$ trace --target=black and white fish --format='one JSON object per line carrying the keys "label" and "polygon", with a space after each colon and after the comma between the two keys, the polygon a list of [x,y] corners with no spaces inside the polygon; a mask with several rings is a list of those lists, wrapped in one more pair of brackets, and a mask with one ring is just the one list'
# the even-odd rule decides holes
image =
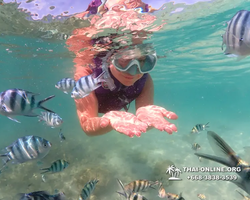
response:
{"label": "black and white fish", "polygon": [[136,193],[132,193],[127,199],[128,200],[146,200],[148,199],[140,194]]}
{"label": "black and white fish", "polygon": [[166,197],[165,195],[166,199],[171,200],[186,200],[182,197],[182,193],[180,193],[180,195],[175,194],[171,193],[166,193]]}
{"label": "black and white fish", "polygon": [[234,151],[219,135],[214,132],[210,131],[207,132],[207,137],[210,144],[214,151],[218,155],[210,155],[202,153],[194,153],[199,157],[200,157],[214,161],[224,165],[228,167],[240,167],[241,171],[236,173],[238,174],[237,181],[231,181],[235,184],[249,194],[250,194],[250,164],[240,158]]}
{"label": "black and white fish", "polygon": [[66,197],[64,193],[62,192],[60,192],[56,194],[52,195],[45,191],[34,191],[36,192],[26,193],[21,193],[17,195],[15,199],[24,200],[66,200]]}
{"label": "black and white fish", "polygon": [[193,145],[192,143],[192,149],[196,151],[200,149],[201,147],[198,143],[194,143]]}
{"label": "black and white fish", "polygon": [[245,57],[250,55],[250,36],[249,38],[250,32],[250,11],[246,10],[239,10],[228,23],[227,29],[226,30],[222,37],[223,38],[222,47],[222,51],[223,49],[223,45],[226,45],[226,50],[225,48],[224,54],[230,57],[234,57],[235,56],[239,58],[237,59],[241,59]]}
{"label": "black and white fish", "polygon": [[46,156],[49,152],[51,147],[51,143],[45,139],[44,139],[40,137],[31,135],[32,136],[27,136],[19,138],[19,139],[9,146],[5,148],[5,154],[1,154],[0,157],[4,158],[2,159],[4,163],[3,167],[1,168],[2,170],[9,161],[12,161],[12,163],[22,163],[33,160],[40,159],[41,159]]}
{"label": "black and white fish", "polygon": [[47,111],[52,112],[54,112],[42,106],[43,103],[55,97],[54,95],[48,97],[36,103],[35,96],[39,94],[37,94],[24,90],[14,88],[16,89],[11,89],[4,91],[0,93],[0,114],[6,116],[10,119],[16,122],[20,123],[19,121],[13,118],[12,117],[12,116],[19,115],[33,117],[39,116],[37,114],[33,113],[33,109],[40,108]]}
{"label": "black and white fish", "polygon": [[75,80],[70,78],[64,78],[60,80],[55,86],[57,89],[61,90],[66,94],[71,93],[71,92],[75,86],[76,84]]}
{"label": "black and white fish", "polygon": [[160,184],[159,183],[158,181],[152,182],[154,181],[142,180],[136,180],[124,186],[121,180],[117,179],[118,183],[122,189],[124,191],[122,192],[117,192],[117,193],[126,197],[127,198],[129,198],[130,197],[132,193],[136,193],[147,190],[149,188],[151,188],[156,189],[152,186]]}
{"label": "black and white fish", "polygon": [[64,33],[60,33],[59,35],[59,39],[62,40],[66,40],[71,36],[68,34]]}
{"label": "black and white fish", "polygon": [[38,116],[39,120],[40,121],[44,121],[46,125],[50,126],[51,128],[60,127],[62,125],[63,121],[62,119],[58,114],[50,112],[41,112],[41,115]]}
{"label": "black and white fish", "polygon": [[66,140],[66,139],[62,132],[62,129],[60,129],[59,133],[59,137],[61,142],[65,140]]}
{"label": "black and white fish", "polygon": [[91,195],[94,190],[96,185],[99,181],[98,179],[93,179],[95,180],[92,180],[85,184],[85,185],[80,194],[79,199],[80,200],[87,200]]}
{"label": "black and white fish", "polygon": [[68,162],[64,160],[58,160],[54,162],[53,162],[50,167],[46,168],[42,168],[39,170],[45,170],[40,174],[44,174],[49,172],[54,173],[60,172],[67,168],[69,166],[69,162]]}
{"label": "black and white fish", "polygon": [[205,128],[209,128],[208,123],[209,125],[209,122],[205,124],[198,124],[193,127],[191,133],[199,133],[205,130],[207,129]]}
{"label": "black and white fish", "polygon": [[77,99],[83,98],[89,95],[91,92],[100,87],[102,82],[106,82],[106,81],[103,77],[105,73],[104,71],[96,78],[93,77],[93,74],[89,74],[91,75],[81,77],[76,83],[76,85],[73,89],[71,95],[72,98]]}

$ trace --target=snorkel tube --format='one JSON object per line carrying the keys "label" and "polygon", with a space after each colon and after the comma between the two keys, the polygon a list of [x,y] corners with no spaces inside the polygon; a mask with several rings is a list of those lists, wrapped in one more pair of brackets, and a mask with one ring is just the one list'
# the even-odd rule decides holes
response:
{"label": "snorkel tube", "polygon": [[105,72],[103,76],[103,78],[104,78],[109,89],[112,91],[116,88],[116,85],[115,85],[113,80],[110,75],[108,68],[108,61],[111,55],[113,54],[114,50],[113,48],[112,50],[108,52],[106,56],[102,58],[102,71]]}

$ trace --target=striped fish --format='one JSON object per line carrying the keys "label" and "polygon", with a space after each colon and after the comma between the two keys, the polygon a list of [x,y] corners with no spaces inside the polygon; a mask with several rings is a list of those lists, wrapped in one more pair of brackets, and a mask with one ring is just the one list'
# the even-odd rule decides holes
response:
{"label": "striped fish", "polygon": [[117,179],[118,183],[122,189],[124,191],[122,192],[117,192],[117,193],[126,197],[127,198],[129,198],[132,193],[136,193],[147,190],[149,188],[151,188],[156,189],[152,186],[160,184],[159,183],[158,181],[152,182],[154,181],[142,180],[136,180],[124,186],[121,180]]}
{"label": "striped fish", "polygon": [[93,74],[89,74],[91,75],[81,77],[77,82],[75,87],[73,89],[71,95],[72,98],[77,99],[83,98],[87,96],[93,91],[101,86],[100,82],[101,83],[106,81],[105,80],[103,77],[105,73],[104,70],[97,78],[93,78]]}
{"label": "striped fish", "polygon": [[201,147],[198,143],[194,143],[193,145],[192,143],[192,149],[196,151],[200,149]]}
{"label": "striped fish", "polygon": [[45,170],[40,174],[44,174],[49,172],[53,173],[60,172],[67,168],[69,165],[69,163],[67,161],[63,160],[58,160],[54,162],[53,162],[50,167],[39,169],[41,170]]}
{"label": "striped fish", "polygon": [[59,35],[59,39],[62,40],[66,40],[71,36],[68,34],[64,33],[60,33]]}
{"label": "striped fish", "polygon": [[199,133],[205,130],[206,130],[206,128],[210,127],[208,126],[209,122],[206,124],[198,124],[193,127],[191,133]]}
{"label": "striped fish", "polygon": [[34,191],[36,192],[26,193],[21,193],[17,195],[15,199],[24,200],[65,200],[65,194],[62,192],[52,195],[45,191]]}
{"label": "striped fish", "polygon": [[133,193],[126,199],[129,200],[147,200],[147,198],[137,193]]}
{"label": "striped fish", "polygon": [[20,89],[11,89],[4,91],[0,93],[0,114],[6,116],[10,119],[16,122],[21,123],[18,121],[10,116],[19,115],[33,117],[39,116],[36,114],[32,112],[36,108],[40,108],[47,111],[52,112],[54,112],[42,106],[43,103],[55,97],[54,95],[50,96],[47,98],[38,102],[35,101],[35,96],[38,95],[28,91]]}
{"label": "striped fish", "polygon": [[180,193],[180,195],[175,194],[171,193],[166,193],[166,199],[171,200],[186,200],[182,197],[182,193]]}
{"label": "striped fish", "polygon": [[59,134],[60,142],[65,141],[63,140],[67,140],[66,139],[62,132],[62,129],[60,129]]}
{"label": "striped fish", "polygon": [[41,115],[38,116],[39,120],[40,121],[44,121],[46,125],[50,126],[52,128],[58,127],[62,125],[63,121],[61,117],[58,114],[50,112],[41,112]]}
{"label": "striped fish", "polygon": [[55,86],[57,89],[61,90],[66,94],[70,93],[73,89],[75,86],[76,85],[75,80],[74,80],[70,78],[64,78],[60,80]]}
{"label": "striped fish", "polygon": [[49,172],[53,173],[60,172],[67,168],[69,166],[69,162],[68,162],[64,160],[58,160],[54,162],[53,162],[49,168],[43,168],[39,170],[45,170],[40,174],[44,174]]}
{"label": "striped fish", "polygon": [[85,184],[84,188],[83,188],[79,197],[79,200],[87,200],[91,195],[94,190],[96,185],[99,181],[98,179],[93,179],[95,180],[92,180]]}
{"label": "striped fish", "polygon": [[165,198],[166,196],[166,192],[163,186],[162,182],[161,181],[159,185],[158,196],[161,198]]}
{"label": "striped fish", "polygon": [[250,12],[246,10],[239,10],[234,16],[228,23],[227,29],[226,30],[222,37],[223,39],[222,45],[222,49],[223,51],[223,46],[226,45],[226,50],[225,48],[224,54],[230,56],[230,57],[235,56],[240,58],[237,59],[241,59],[245,57],[250,55]]}
{"label": "striped fish", "polygon": [[41,159],[47,155],[48,154],[51,147],[51,143],[48,141],[40,137],[31,135],[32,136],[27,136],[19,138],[19,139],[9,146],[5,148],[6,153],[5,154],[1,154],[0,157],[3,157],[4,166],[3,164],[2,170],[9,161],[13,161],[13,163],[23,163],[28,161],[37,159]]}

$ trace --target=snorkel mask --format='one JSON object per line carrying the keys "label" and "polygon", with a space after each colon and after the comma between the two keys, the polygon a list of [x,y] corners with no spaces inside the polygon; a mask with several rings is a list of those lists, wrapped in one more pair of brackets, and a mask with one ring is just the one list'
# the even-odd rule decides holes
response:
{"label": "snorkel mask", "polygon": [[114,55],[114,58],[112,59],[112,63],[115,67],[119,71],[128,73],[132,75],[148,73],[153,70],[157,62],[157,56],[152,44],[139,44],[141,45],[136,45],[132,47],[127,48],[121,51]]}

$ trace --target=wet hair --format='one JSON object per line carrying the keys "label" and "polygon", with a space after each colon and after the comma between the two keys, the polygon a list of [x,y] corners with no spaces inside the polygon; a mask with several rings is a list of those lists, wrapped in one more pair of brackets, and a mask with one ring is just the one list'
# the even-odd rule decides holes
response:
{"label": "wet hair", "polygon": [[152,43],[140,44],[135,45],[131,44],[126,43],[126,45],[122,45],[120,37],[124,36],[128,36],[127,35],[126,33],[119,34],[115,33],[114,34],[110,34],[107,36],[100,36],[92,39],[92,46],[97,45],[107,50],[98,52],[95,56],[95,59],[100,60],[106,56],[111,50],[113,52],[112,53],[106,61],[108,63],[115,59],[118,59],[122,57],[128,59],[134,59],[142,57],[147,55],[156,53]]}
{"label": "wet hair", "polygon": [[156,53],[155,49],[154,48],[152,43],[145,43],[147,44],[142,44],[126,46],[121,49],[115,50],[117,51],[113,54],[112,59],[118,59],[124,57],[122,58],[129,59],[133,59],[142,57],[148,55]]}

